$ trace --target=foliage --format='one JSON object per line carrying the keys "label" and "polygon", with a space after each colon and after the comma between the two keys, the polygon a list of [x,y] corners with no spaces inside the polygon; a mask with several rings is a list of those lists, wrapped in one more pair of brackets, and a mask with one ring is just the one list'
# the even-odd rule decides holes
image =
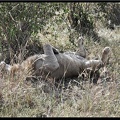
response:
{"label": "foliage", "polygon": [[[78,35],[82,35],[81,34],[89,37],[89,36],[93,37],[94,42],[95,41],[99,41],[100,39],[97,34],[95,30],[97,21],[101,21],[102,22],[104,26],[108,26],[112,24],[118,25],[120,24],[119,20],[120,22],[120,4],[118,3],[103,2],[91,3],[81,3],[74,2],[70,4],[69,7],[70,10],[68,18],[72,28],[76,30],[78,33]],[[75,34],[73,33],[71,36],[72,36]],[[111,21],[110,23],[108,22]]]}
{"label": "foliage", "polygon": [[[119,3],[101,2],[92,3],[76,2],[67,3],[57,2],[50,3],[46,2],[42,2],[36,3],[31,2],[27,3],[23,2],[1,2],[0,5],[0,39],[2,51],[1,51],[5,56],[4,58],[8,64],[11,59],[19,57],[20,60],[24,59],[30,55],[41,52],[41,45],[40,41],[42,40],[36,38],[36,34],[43,31],[46,25],[50,24],[51,27],[54,24],[59,25],[64,22],[66,23],[68,31],[69,31],[69,39],[71,43],[75,46],[75,39],[80,35],[84,35],[90,37],[92,37],[94,41],[98,41],[101,39],[100,38],[96,32],[96,26],[97,21],[101,21],[104,25],[108,25],[108,20],[110,20],[117,25],[119,25],[120,18],[119,13],[120,10]],[[19,56],[21,56],[21,54],[27,54],[23,58]],[[34,49],[34,45],[38,51],[31,51]],[[31,43],[30,38],[31,36],[34,36]],[[56,39],[58,35],[57,30],[55,35]],[[26,50],[26,48],[31,48],[31,49]],[[24,52],[28,51],[28,53]],[[53,31],[55,31],[54,28]],[[57,15],[57,20],[56,18]]]}
{"label": "foliage", "polygon": [[111,23],[116,25],[120,25],[120,4],[118,3],[102,2],[104,3],[101,2],[96,4],[99,6],[100,10],[99,14],[100,12],[102,14],[101,18],[102,16],[105,20],[106,21],[112,20],[111,21]]}
{"label": "foliage", "polygon": [[[3,44],[3,45],[7,44],[7,47],[8,51],[6,52],[11,52],[11,56],[9,57],[13,58],[13,55],[16,54],[16,57],[26,45],[30,43],[28,41],[31,35],[35,35],[38,31],[39,30],[41,31],[44,27],[46,25],[46,21],[52,17],[55,13],[56,12],[54,11],[59,9],[58,4],[54,3],[33,3],[32,2],[26,3],[22,2],[18,3],[17,2],[13,3],[12,2],[8,3],[4,3],[4,2],[0,4],[0,25],[0,33],[1,44]],[[2,46],[4,50],[4,48],[6,46]]]}

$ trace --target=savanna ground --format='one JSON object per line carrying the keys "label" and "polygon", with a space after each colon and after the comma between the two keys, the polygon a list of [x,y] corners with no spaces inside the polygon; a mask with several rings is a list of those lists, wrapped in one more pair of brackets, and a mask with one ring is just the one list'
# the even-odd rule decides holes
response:
{"label": "savanna ground", "polygon": [[[14,78],[10,78],[9,75],[1,75],[0,84],[0,116],[3,117],[119,117],[120,115],[120,65],[120,29],[111,30],[104,27],[102,25],[99,21],[97,25],[96,31],[101,38],[101,42],[94,42],[91,37],[89,38],[85,38],[85,46],[87,50],[87,57],[91,58],[100,56],[103,48],[106,46],[111,46],[111,51],[109,63],[106,67],[107,71],[103,74],[103,69],[101,69],[101,76],[98,81],[96,85],[89,83],[89,76],[85,82],[82,79],[80,75],[78,78],[64,80],[56,87],[49,84],[50,83],[40,79],[35,83],[27,82],[26,84],[24,80],[26,76],[24,73],[20,73],[20,75],[16,75]],[[73,44],[69,42],[69,38],[68,37],[70,33],[66,28],[66,23],[63,22],[62,24],[58,24],[54,23],[46,25],[46,29],[42,32],[37,35],[38,39],[40,39],[42,43],[49,43],[56,47],[61,51],[73,51],[77,48]],[[78,40],[76,36],[75,42]]]}

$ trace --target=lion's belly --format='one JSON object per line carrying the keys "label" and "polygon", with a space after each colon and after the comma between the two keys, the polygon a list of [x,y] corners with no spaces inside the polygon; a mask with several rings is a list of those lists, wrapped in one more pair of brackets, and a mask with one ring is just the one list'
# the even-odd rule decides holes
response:
{"label": "lion's belly", "polygon": [[79,59],[75,56],[72,56],[72,57],[68,55],[64,54],[63,54],[59,56],[56,56],[58,60],[59,66],[59,68],[52,73],[51,76],[57,78],[55,79],[61,78],[74,77],[78,76],[81,71],[83,68],[84,63],[83,60]]}

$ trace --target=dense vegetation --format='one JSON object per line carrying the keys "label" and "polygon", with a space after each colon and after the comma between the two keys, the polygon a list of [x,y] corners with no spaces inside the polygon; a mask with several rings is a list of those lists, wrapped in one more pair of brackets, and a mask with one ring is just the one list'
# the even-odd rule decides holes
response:
{"label": "dense vegetation", "polygon": [[[82,3],[78,2],[68,3],[48,3],[44,2],[40,3],[31,3],[33,2],[25,3],[24,2],[18,3],[15,2],[5,3],[4,2],[0,4],[0,17],[0,34],[2,53],[6,48],[8,54],[8,52],[10,53],[5,56],[6,57],[8,64],[11,58],[13,58],[18,59],[14,57],[16,55],[17,57],[24,53],[26,48],[30,50],[29,51],[25,57],[24,55],[24,59],[27,57],[32,54],[37,53],[40,51],[41,47],[42,46],[38,45],[40,41],[38,42],[36,38],[33,38],[32,43],[30,41],[30,37],[32,36],[36,36],[37,33],[42,31],[48,23],[52,25],[53,24],[49,22],[50,19],[57,24],[61,24],[63,21],[67,23],[67,28],[70,32],[69,39],[75,46],[74,39],[80,35],[83,35],[92,36],[96,42],[100,39],[99,38],[95,30],[96,26],[96,21],[100,20],[101,21],[106,25],[108,24],[108,21],[111,21],[110,25],[119,25],[120,18],[119,13],[119,3],[109,3],[105,2],[93,3]],[[33,49],[32,51],[32,47],[34,48],[35,45],[37,50]],[[57,20],[54,16],[58,16]],[[23,55],[22,58],[19,59],[23,59]]]}
{"label": "dense vegetation", "polygon": [[69,82],[62,84],[60,89],[54,87],[50,87],[49,83],[41,80],[37,84],[25,83],[24,79],[26,76],[21,72],[21,76],[17,76],[14,78],[10,78],[9,75],[0,75],[0,79],[1,83],[0,88],[0,116],[2,117],[6,116],[13,117],[25,116],[32,117],[44,117],[48,116],[53,117],[63,116],[67,117],[72,116],[85,116],[120,116],[120,107],[119,103],[120,95],[119,91],[120,89],[120,85],[119,81],[120,77],[120,71],[119,67],[120,63],[120,51],[119,53],[120,45],[120,37],[119,33],[120,19],[120,2],[94,2],[96,3],[88,2],[41,2],[37,3],[31,2],[26,3],[24,2],[0,2],[0,50],[1,54],[0,59],[12,64],[17,62],[21,62],[29,56],[38,53],[42,53],[42,43],[50,42],[50,43],[61,51],[65,51],[69,50],[73,51],[77,48],[76,41],[79,35],[83,35],[85,39],[85,46],[87,50],[87,54],[89,58],[97,57],[101,54],[101,50],[106,46],[111,46],[111,55],[109,63],[106,68],[108,72],[103,74],[99,81],[101,81],[96,85],[92,85],[84,81],[80,77],[75,79],[65,80]]}

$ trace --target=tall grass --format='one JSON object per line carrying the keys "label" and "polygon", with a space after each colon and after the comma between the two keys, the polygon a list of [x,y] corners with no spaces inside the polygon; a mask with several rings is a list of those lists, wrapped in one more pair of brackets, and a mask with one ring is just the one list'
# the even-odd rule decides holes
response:
{"label": "tall grass", "polygon": [[[101,54],[102,49],[106,46],[111,46],[111,54],[110,58],[109,63],[106,67],[107,69],[106,73],[103,73],[103,69],[101,69],[101,76],[96,85],[90,84],[89,81],[82,81],[82,78],[67,79],[61,82],[60,88],[51,85],[50,83],[40,79],[37,83],[25,82],[26,75],[24,73],[20,73],[20,75],[16,75],[13,79],[8,74],[1,76],[0,81],[0,116],[3,117],[119,117],[120,115],[120,81],[119,83],[120,77],[120,47],[119,42],[120,44],[120,39],[119,30],[112,31],[104,28],[100,29],[100,27],[97,32],[102,39],[101,39],[100,43],[94,42],[93,43],[92,38],[85,38],[85,46],[87,49],[87,54],[90,59],[96,56],[99,57]],[[38,34],[38,37],[40,37],[42,43],[48,42],[62,51],[67,51],[69,50],[74,51],[76,47],[69,42],[68,34],[69,36],[69,30],[68,32],[64,23],[56,27],[53,24],[53,26],[49,27],[48,32],[49,30],[50,34],[44,34],[44,31]],[[55,27],[57,33],[51,29]],[[64,81],[68,81],[67,84]],[[76,37],[75,43],[77,39]]]}

